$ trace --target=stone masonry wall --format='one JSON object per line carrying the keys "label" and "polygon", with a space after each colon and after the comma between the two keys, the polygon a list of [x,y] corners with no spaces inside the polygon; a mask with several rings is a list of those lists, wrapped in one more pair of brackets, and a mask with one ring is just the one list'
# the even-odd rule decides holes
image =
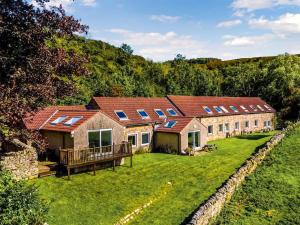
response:
{"label": "stone masonry wall", "polygon": [[191,225],[205,225],[207,224],[220,213],[226,202],[230,199],[234,192],[241,184],[244,181],[245,177],[252,173],[256,168],[263,160],[268,153],[272,150],[274,146],[282,140],[285,135],[286,131],[293,129],[295,126],[299,126],[300,124],[298,121],[298,123],[275,135],[266,143],[264,147],[259,150],[246,161],[226,182],[205,202],[200,207],[192,217],[192,219],[186,224]]}
{"label": "stone masonry wall", "polygon": [[36,149],[30,146],[20,142],[18,142],[19,148],[17,149],[12,149],[12,150],[1,153],[0,154],[0,167],[6,170],[10,171],[13,177],[18,180],[23,179],[28,179],[37,178],[38,176],[38,159]]}

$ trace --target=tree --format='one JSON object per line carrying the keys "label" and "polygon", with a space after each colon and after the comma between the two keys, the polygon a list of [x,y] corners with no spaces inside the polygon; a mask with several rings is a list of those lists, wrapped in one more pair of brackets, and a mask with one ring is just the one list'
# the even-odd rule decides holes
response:
{"label": "tree", "polygon": [[61,99],[72,94],[76,91],[72,81],[78,76],[87,74],[87,70],[85,66],[87,57],[77,54],[71,50],[66,50],[61,47],[55,47],[58,38],[71,39],[74,37],[74,33],[82,33],[87,31],[88,27],[82,24],[71,16],[67,16],[61,6],[48,8],[44,5],[49,0],[38,0],[38,8],[23,0],[2,0],[0,6],[0,73],[1,77],[0,82],[0,144],[7,143],[16,138],[25,141],[29,139],[34,140],[40,143],[41,140],[37,132],[30,132],[26,130],[22,119],[39,108],[51,103],[55,103],[57,99]]}
{"label": "tree", "polygon": [[123,43],[120,48],[126,53],[129,55],[132,55],[134,51],[133,50],[131,46],[125,43]]}

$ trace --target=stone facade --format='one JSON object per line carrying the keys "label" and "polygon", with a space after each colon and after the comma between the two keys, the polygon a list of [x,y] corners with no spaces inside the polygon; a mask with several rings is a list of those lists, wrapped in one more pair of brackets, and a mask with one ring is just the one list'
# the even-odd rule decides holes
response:
{"label": "stone facade", "polygon": [[268,153],[272,150],[274,146],[278,144],[284,137],[286,132],[292,129],[296,126],[300,126],[300,122],[298,124],[290,127],[285,131],[279,133],[273,136],[270,141],[267,142],[264,147],[260,149],[254,154],[224,183],[205,203],[201,205],[197,211],[195,212],[190,221],[185,224],[192,225],[205,225],[210,223],[212,219],[216,217],[220,212],[224,206],[226,202],[230,200],[231,197],[234,193],[237,188],[241,185],[245,178],[247,176],[253,172],[256,168],[263,160]]}
{"label": "stone facade", "polygon": [[[226,137],[227,133],[231,135],[237,135],[244,131],[258,131],[267,128],[274,129],[274,123],[275,113],[261,113],[259,114],[254,114],[236,115],[212,117],[200,118],[201,123],[205,125],[207,131],[203,135],[207,135],[207,141],[218,139]],[[208,133],[208,126],[212,126],[212,133]],[[265,121],[270,121],[270,126],[265,127]],[[223,131],[219,131],[219,125],[222,125]],[[238,123],[238,128],[237,130],[234,123]],[[228,124],[228,129],[227,131],[224,124]],[[248,128],[245,126],[248,120]],[[256,122],[258,124],[255,124],[255,120]]]}
{"label": "stone facade", "polygon": [[23,179],[28,179],[37,178],[38,176],[38,158],[37,154],[36,149],[31,146],[25,144],[18,141],[14,141],[17,143],[18,147],[9,150],[2,153],[0,153],[0,167],[6,170],[10,171],[13,177],[18,180]]}
{"label": "stone facade", "polygon": [[[153,144],[153,126],[151,125],[145,125],[141,126],[136,126],[126,127],[124,136],[124,140],[127,141],[128,141],[128,135],[135,135],[136,139],[136,144],[137,145],[133,146],[133,152],[135,152],[142,148],[144,151],[148,151],[152,148]],[[149,144],[142,144],[142,135],[148,133],[149,135]]]}

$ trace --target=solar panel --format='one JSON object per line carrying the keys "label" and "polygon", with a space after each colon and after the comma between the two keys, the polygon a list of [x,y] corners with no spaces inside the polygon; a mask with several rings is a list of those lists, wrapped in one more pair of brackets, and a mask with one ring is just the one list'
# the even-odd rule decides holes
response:
{"label": "solar panel", "polygon": [[67,118],[67,116],[62,116],[60,117],[59,117],[50,123],[53,125],[56,125],[61,122]]}
{"label": "solar panel", "polygon": [[120,111],[115,111],[116,115],[118,116],[120,120],[127,120],[128,118],[124,111],[118,110]]}
{"label": "solar panel", "polygon": [[177,116],[177,114],[174,109],[170,108],[171,109],[167,109],[168,112],[170,116]]}
{"label": "solar panel", "polygon": [[209,107],[207,106],[203,106],[204,109],[208,114],[212,114],[213,113]]}
{"label": "solar panel", "polygon": [[80,120],[81,118],[82,120],[82,116],[74,116],[76,117],[72,117],[71,119],[64,123],[64,125],[69,126],[73,125],[74,124]]}
{"label": "solar panel", "polygon": [[176,121],[169,121],[163,126],[166,128],[171,128],[178,122]]}

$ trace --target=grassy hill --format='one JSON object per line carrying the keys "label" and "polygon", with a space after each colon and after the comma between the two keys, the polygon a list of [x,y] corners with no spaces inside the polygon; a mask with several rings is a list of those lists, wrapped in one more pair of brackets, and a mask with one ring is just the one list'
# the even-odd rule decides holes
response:
{"label": "grassy hill", "polygon": [[277,146],[256,171],[256,172],[247,179],[245,184],[241,187],[221,213],[214,224],[227,224],[236,225],[241,224],[250,225],[254,224],[258,225],[279,224],[300,224],[300,196],[299,192],[300,188],[300,171],[299,167],[300,153],[300,127],[298,127],[294,133],[283,141],[281,145]]}

